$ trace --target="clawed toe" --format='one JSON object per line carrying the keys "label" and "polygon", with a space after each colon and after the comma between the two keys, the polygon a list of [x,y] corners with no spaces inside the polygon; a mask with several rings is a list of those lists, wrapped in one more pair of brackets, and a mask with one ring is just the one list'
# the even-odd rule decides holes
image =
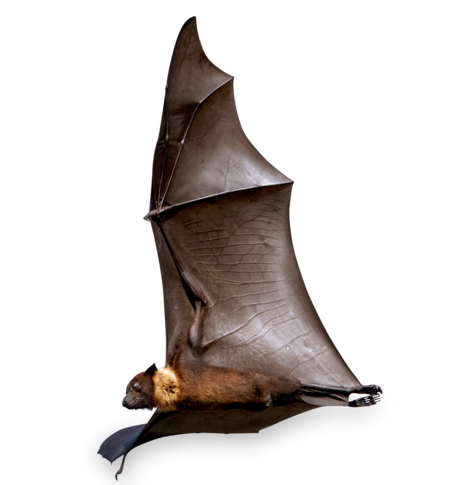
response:
{"label": "clawed toe", "polygon": [[376,405],[379,401],[380,403],[380,398],[379,394],[375,394],[375,395],[366,396],[353,401],[349,402],[349,406],[352,407],[363,407],[367,406]]}
{"label": "clawed toe", "polygon": [[372,384],[368,386],[363,386],[363,389],[367,389],[368,390],[364,392],[366,392],[369,394],[375,394],[379,393],[382,394],[383,392],[380,386],[373,384]]}

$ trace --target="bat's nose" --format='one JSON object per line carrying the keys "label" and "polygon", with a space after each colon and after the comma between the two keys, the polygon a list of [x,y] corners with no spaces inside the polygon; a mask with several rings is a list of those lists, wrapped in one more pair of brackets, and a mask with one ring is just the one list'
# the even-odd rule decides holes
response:
{"label": "bat's nose", "polygon": [[122,404],[125,408],[126,406],[127,408],[128,404],[126,397],[125,397],[122,402]]}

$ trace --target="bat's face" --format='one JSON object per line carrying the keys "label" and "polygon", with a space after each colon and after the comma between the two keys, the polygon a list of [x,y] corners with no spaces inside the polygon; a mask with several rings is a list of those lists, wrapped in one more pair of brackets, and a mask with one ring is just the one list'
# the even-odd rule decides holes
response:
{"label": "bat's face", "polygon": [[142,372],[134,377],[127,386],[126,391],[126,395],[121,404],[128,409],[152,409],[155,407],[154,396],[154,385],[152,376],[145,372]]}

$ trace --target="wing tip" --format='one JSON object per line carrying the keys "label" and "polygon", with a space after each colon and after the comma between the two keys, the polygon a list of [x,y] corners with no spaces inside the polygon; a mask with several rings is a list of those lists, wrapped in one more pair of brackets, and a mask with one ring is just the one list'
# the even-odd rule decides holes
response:
{"label": "wing tip", "polygon": [[194,23],[196,27],[196,16],[193,16],[186,20],[181,29],[180,32],[184,30],[183,29],[192,23]]}

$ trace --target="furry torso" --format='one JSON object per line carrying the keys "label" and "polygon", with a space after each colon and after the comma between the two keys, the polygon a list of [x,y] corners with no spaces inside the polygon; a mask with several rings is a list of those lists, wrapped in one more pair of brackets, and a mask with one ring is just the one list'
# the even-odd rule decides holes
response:
{"label": "furry torso", "polygon": [[206,366],[196,367],[180,367],[174,368],[166,367],[157,371],[153,377],[155,405],[160,411],[169,411],[187,409],[213,409],[239,407],[252,407],[263,408],[272,404],[272,398],[276,398],[280,393],[287,396],[299,389],[299,382],[286,379],[276,379],[256,373],[244,373],[232,369]]}
{"label": "furry torso", "polygon": [[155,399],[155,403],[158,409],[167,411],[176,410],[180,393],[179,380],[173,369],[166,367],[157,371],[153,378],[155,389],[154,393]]}
{"label": "furry torso", "polygon": [[178,359],[172,361],[170,366],[157,370],[155,365],[135,376],[128,384],[125,397],[122,404],[129,409],[151,409],[156,408],[161,411],[170,411],[194,409],[221,409],[242,408],[260,410],[268,406],[297,401],[301,400],[301,383],[296,380],[283,377],[271,377],[253,372],[242,372],[233,369],[203,365],[193,361],[185,361]]}

